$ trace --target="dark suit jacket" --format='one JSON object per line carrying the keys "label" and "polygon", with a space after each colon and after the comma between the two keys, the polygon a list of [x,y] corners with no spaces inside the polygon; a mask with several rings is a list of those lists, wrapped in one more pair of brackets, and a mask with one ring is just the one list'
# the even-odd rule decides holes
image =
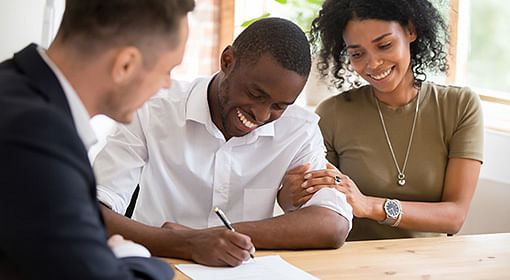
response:
{"label": "dark suit jacket", "polygon": [[0,279],[172,279],[173,272],[168,264],[158,259],[135,257],[117,259],[106,244],[107,236],[96,198],[95,179],[83,144],[75,128],[69,106],[63,90],[54,74],[37,52],[36,46],[32,44],[9,59],[0,64]]}

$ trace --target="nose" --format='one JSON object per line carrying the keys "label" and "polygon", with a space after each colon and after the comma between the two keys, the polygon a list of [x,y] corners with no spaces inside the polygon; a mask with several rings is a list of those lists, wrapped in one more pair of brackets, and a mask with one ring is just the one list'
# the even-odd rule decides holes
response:
{"label": "nose", "polygon": [[270,118],[271,117],[271,113],[270,104],[259,104],[255,106],[254,106],[252,110],[253,116],[254,114],[255,120],[259,123],[263,123],[267,122]]}
{"label": "nose", "polygon": [[163,81],[163,83],[162,88],[169,89],[171,85],[171,78],[169,74]]}
{"label": "nose", "polygon": [[372,53],[373,54],[367,54],[367,67],[370,69],[377,69],[379,65],[383,64],[382,63],[382,59],[377,55]]}

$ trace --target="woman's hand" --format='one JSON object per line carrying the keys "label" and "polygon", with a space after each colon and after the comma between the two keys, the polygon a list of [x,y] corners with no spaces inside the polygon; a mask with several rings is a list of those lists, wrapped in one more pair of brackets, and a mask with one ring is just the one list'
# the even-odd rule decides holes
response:
{"label": "woman's hand", "polygon": [[[355,183],[346,175],[341,173],[336,167],[329,163],[327,163],[327,169],[312,171],[305,174],[304,178],[305,180],[301,187],[308,193],[313,193],[322,188],[327,187],[334,188],[346,195],[347,202],[352,206],[354,216],[359,217],[366,217],[370,216],[372,205],[368,196],[363,195]],[[339,183],[335,178],[338,176],[340,179]]]}

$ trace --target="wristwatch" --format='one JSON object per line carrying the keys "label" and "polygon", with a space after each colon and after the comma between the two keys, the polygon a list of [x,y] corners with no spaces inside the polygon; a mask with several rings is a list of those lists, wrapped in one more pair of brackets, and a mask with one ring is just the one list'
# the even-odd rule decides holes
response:
{"label": "wristwatch", "polygon": [[393,199],[386,199],[383,208],[385,212],[386,216],[385,220],[378,223],[389,225],[395,227],[399,224],[403,213],[401,204],[400,204],[399,200]]}

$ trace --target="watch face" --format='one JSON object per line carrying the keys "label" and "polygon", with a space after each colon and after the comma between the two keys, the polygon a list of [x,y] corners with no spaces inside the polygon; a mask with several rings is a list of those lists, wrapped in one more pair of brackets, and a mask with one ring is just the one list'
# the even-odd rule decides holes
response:
{"label": "watch face", "polygon": [[387,214],[391,217],[396,219],[398,217],[400,210],[399,204],[392,200],[388,200],[386,204],[385,202],[385,209]]}

